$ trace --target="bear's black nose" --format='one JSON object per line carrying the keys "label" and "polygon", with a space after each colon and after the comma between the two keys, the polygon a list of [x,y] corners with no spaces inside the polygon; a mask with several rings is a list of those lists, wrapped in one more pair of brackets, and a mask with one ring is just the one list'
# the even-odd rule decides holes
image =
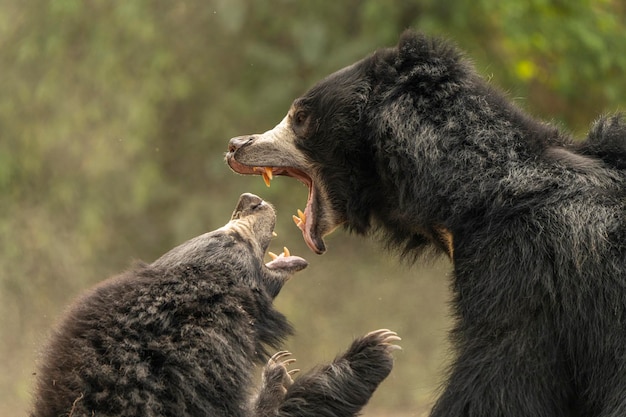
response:
{"label": "bear's black nose", "polygon": [[230,139],[228,147],[228,151],[230,152],[234,152],[238,149],[244,146],[253,141],[255,137],[253,136],[241,136]]}

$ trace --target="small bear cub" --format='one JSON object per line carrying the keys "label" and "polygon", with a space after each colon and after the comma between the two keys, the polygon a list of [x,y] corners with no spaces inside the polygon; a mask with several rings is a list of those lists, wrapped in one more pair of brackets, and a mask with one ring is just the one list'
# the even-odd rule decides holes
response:
{"label": "small bear cub", "polygon": [[[392,352],[400,347],[392,343],[401,339],[395,333],[385,329],[372,332],[354,341],[348,350],[329,364],[317,367],[294,380],[288,366],[294,361],[285,350],[269,358],[268,348],[276,349],[293,330],[286,317],[273,308],[273,300],[290,277],[307,266],[307,261],[286,251],[266,264],[263,259],[273,237],[276,215],[273,206],[254,195],[242,194],[230,220],[225,226],[187,241],[150,264],[140,263],[128,271],[100,283],[78,298],[70,308],[54,332],[42,358],[31,417],[86,416],[222,416],[227,417],[356,416],[389,372],[393,364]],[[260,389],[254,390],[254,364],[266,362]]]}

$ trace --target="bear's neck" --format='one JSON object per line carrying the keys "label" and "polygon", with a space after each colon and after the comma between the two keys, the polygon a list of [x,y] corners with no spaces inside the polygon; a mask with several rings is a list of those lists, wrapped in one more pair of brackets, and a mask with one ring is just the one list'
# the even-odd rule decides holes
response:
{"label": "bear's neck", "polygon": [[552,182],[547,165],[542,162],[546,149],[556,146],[565,146],[572,140],[552,126],[536,121],[508,102],[501,93],[492,89],[483,82],[475,82],[468,90],[436,103],[412,99],[412,105],[400,114],[397,106],[391,117],[405,121],[400,129],[381,139],[377,151],[377,169],[385,194],[374,210],[373,216],[390,241],[407,247],[414,246],[417,250],[432,243],[449,253],[447,233],[470,222],[486,221],[498,204],[506,204],[503,199],[528,197],[538,190],[529,182],[531,177],[539,181],[539,187],[548,187]]}

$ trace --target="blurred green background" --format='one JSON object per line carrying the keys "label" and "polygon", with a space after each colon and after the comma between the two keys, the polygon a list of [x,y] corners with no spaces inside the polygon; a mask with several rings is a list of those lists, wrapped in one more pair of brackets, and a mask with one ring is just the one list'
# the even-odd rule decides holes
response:
{"label": "blurred green background", "polygon": [[306,189],[294,180],[277,178],[268,190],[260,178],[234,175],[222,161],[229,137],[268,130],[283,117],[292,100],[323,76],[351,63],[379,47],[395,45],[398,36],[407,26],[454,39],[475,62],[479,72],[535,116],[552,120],[581,137],[598,114],[623,109],[626,102],[626,4],[621,0],[532,0],[512,2],[498,0],[278,1],[226,0],[153,1],[67,0],[0,0],[0,370],[0,416],[24,414],[28,408],[38,352],[50,329],[73,297],[81,290],[127,267],[135,258],[150,261],[182,241],[225,224],[240,193],[251,191],[274,203],[279,211],[278,238],[271,249],[279,253],[283,244],[309,259],[310,266],[287,285],[276,302],[299,331],[287,344],[303,369],[331,358],[357,335],[382,327],[398,331],[403,340],[394,371],[375,396],[364,415],[423,415],[433,400],[450,357],[447,343],[449,262],[444,259],[410,267],[372,241],[339,231],[328,238],[329,252],[321,258],[308,251],[290,216],[305,205]]}

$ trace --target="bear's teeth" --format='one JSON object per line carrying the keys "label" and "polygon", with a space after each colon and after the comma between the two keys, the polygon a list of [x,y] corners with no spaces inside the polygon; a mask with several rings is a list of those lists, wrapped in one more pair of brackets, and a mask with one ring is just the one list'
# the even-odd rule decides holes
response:
{"label": "bear's teeth", "polygon": [[273,178],[273,173],[272,168],[268,167],[265,167],[263,178],[264,178],[264,181],[267,187],[270,187],[270,182]]}
{"label": "bear's teeth", "polygon": [[270,187],[270,182],[273,178],[273,172],[271,167],[255,167],[254,170],[261,173],[263,180],[267,187]]}
{"label": "bear's teeth", "polygon": [[283,254],[285,257],[289,257],[290,256],[290,252],[287,247],[284,247],[283,250]]}
{"label": "bear's teeth", "polygon": [[272,260],[274,260],[278,258],[278,254],[277,256],[276,254],[272,252],[268,252],[268,254]]}
{"label": "bear's teeth", "polygon": [[293,215],[292,218],[297,227],[303,231],[304,231],[304,224],[305,224],[302,219],[295,215]]}
{"label": "bear's teeth", "polygon": [[306,217],[304,213],[299,209],[297,211],[298,216],[304,224],[305,222],[306,224]]}
{"label": "bear's teeth", "polygon": [[293,215],[292,218],[297,227],[304,231],[304,229],[306,221],[306,216],[299,208],[297,211],[297,215]]}
{"label": "bear's teeth", "polygon": [[270,179],[265,172],[262,175],[264,181],[267,187],[270,187]]}
{"label": "bear's teeth", "polygon": [[273,237],[277,237],[278,236],[276,232],[274,231],[272,231],[272,235]]}

